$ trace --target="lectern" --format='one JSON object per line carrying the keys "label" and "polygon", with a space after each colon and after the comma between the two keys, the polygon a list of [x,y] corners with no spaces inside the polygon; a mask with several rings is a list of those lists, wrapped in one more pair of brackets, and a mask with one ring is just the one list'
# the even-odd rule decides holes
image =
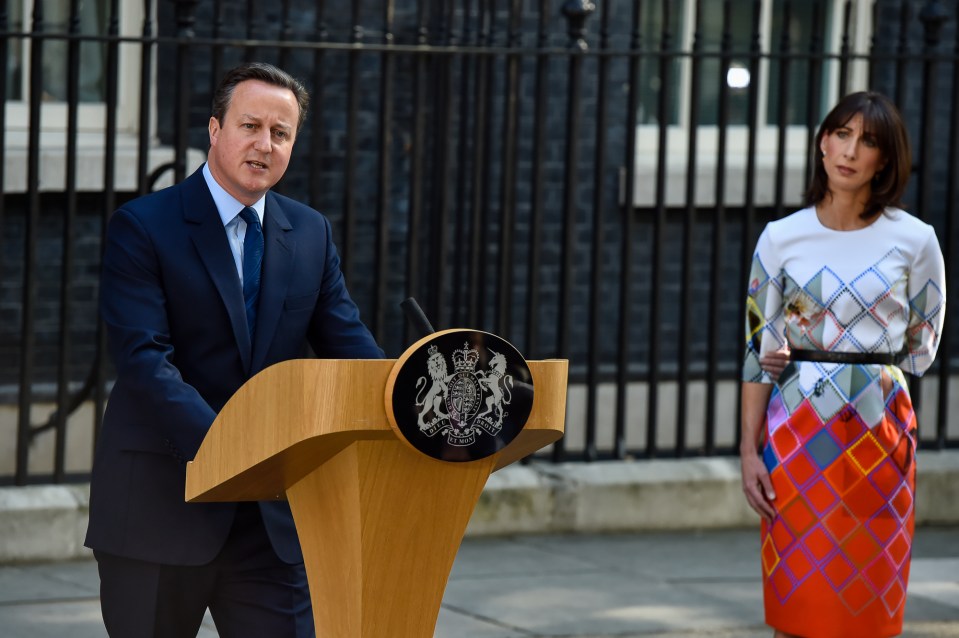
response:
{"label": "lectern", "polygon": [[[186,500],[195,501],[289,500],[303,550],[318,636],[338,638],[427,638],[433,635],[447,580],[470,517],[490,474],[561,438],[564,430],[568,361],[564,360],[521,361],[524,372],[505,367],[503,348],[488,341],[497,337],[476,331],[448,330],[421,339],[396,360],[292,360],[269,367],[242,386],[219,414],[194,459],[187,467]],[[438,343],[463,343],[456,352],[445,354]],[[509,418],[518,414],[523,421],[509,434]],[[412,396],[404,397],[404,377],[413,384]]]}

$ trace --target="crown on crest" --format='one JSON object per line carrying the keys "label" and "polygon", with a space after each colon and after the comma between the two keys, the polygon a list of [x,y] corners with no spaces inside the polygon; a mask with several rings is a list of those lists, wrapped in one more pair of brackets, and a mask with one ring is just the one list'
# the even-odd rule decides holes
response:
{"label": "crown on crest", "polygon": [[454,350],[452,357],[454,367],[457,372],[472,372],[475,368],[479,358],[479,355],[476,350],[470,349],[468,343],[464,343],[464,348],[460,350]]}

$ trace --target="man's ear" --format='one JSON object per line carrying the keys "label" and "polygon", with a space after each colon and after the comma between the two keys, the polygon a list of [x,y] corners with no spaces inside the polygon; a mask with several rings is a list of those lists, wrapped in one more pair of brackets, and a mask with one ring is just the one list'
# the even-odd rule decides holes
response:
{"label": "man's ear", "polygon": [[220,130],[220,126],[218,121],[216,117],[211,116],[208,125],[209,139],[210,147],[215,146],[218,136]]}

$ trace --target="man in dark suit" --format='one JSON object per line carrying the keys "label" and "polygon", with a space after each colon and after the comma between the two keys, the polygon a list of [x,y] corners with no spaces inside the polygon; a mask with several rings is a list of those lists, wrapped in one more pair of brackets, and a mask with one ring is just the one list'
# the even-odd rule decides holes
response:
{"label": "man in dark suit", "polygon": [[[364,325],[345,287],[328,220],[311,208],[270,191],[284,173],[308,105],[308,94],[300,83],[272,65],[251,62],[226,73],[214,97],[207,163],[182,183],[127,203],[112,216],[108,229],[101,285],[101,309],[117,374],[105,414],[92,473],[89,526],[86,539],[100,565],[102,617],[111,636],[122,638],[195,636],[208,607],[222,638],[312,636],[314,629],[303,560],[288,504],[284,501],[249,503],[184,503],[185,463],[193,458],[218,411],[245,381],[272,363],[307,356],[307,344],[322,358],[380,358],[384,355]],[[283,428],[283,423],[262,423],[263,428]]]}

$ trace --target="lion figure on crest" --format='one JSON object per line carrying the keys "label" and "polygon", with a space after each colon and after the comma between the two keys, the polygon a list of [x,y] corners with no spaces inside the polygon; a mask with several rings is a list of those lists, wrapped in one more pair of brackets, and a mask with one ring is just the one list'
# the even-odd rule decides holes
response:
{"label": "lion figure on crest", "polygon": [[421,430],[429,428],[430,424],[425,421],[425,417],[431,410],[435,418],[444,419],[450,416],[441,410],[447,391],[447,386],[450,379],[445,359],[441,353],[437,352],[434,345],[430,350],[430,354],[427,361],[427,369],[432,383],[423,399],[423,391],[427,383],[426,377],[420,377],[417,381],[416,386],[418,391],[415,405],[420,409],[418,416],[418,424]]}

